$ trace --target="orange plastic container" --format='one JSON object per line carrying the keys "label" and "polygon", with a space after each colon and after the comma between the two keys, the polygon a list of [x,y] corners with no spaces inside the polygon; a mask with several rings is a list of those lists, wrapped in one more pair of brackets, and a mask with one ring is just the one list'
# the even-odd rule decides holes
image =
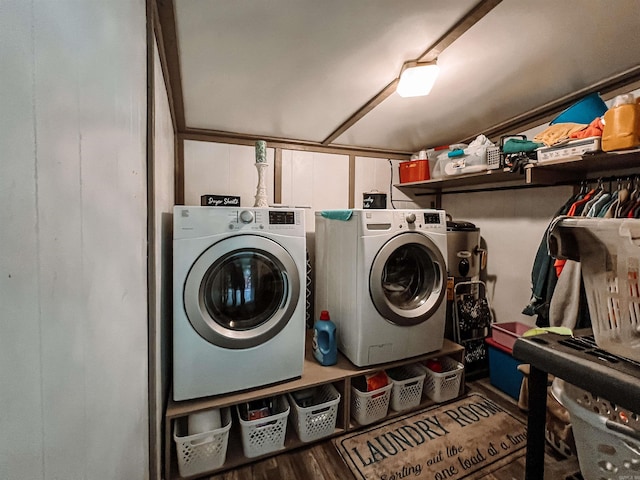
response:
{"label": "orange plastic container", "polygon": [[423,181],[430,179],[429,164],[429,160],[412,160],[414,161],[401,162],[399,165],[399,171],[400,183],[405,183]]}
{"label": "orange plastic container", "polygon": [[604,115],[604,124],[602,139],[602,150],[607,152],[611,151],[627,149],[636,147],[640,145],[640,103],[628,99],[624,99],[630,102],[612,106]]}

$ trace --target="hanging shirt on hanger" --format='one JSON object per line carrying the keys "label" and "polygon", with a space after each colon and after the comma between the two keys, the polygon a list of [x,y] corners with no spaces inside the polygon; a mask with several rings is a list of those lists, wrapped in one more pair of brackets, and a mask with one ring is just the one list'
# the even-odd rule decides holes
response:
{"label": "hanging shirt on hanger", "polygon": [[555,289],[557,281],[557,276],[553,267],[553,258],[549,255],[547,240],[549,231],[554,219],[566,214],[574,203],[583,198],[587,191],[583,190],[576,194],[571,196],[558,210],[542,236],[535,258],[531,274],[532,286],[532,295],[529,304],[523,309],[522,313],[531,316],[537,316],[536,323],[537,327],[546,327],[550,326],[549,319],[549,305]]}
{"label": "hanging shirt on hanger", "polygon": [[[568,211],[567,216],[580,216],[577,212],[581,212],[584,206],[592,197],[596,193],[596,189],[592,189],[584,195],[584,197],[573,203]],[[560,259],[556,259],[554,263],[554,267],[557,275],[559,277],[566,262],[565,260]]]}

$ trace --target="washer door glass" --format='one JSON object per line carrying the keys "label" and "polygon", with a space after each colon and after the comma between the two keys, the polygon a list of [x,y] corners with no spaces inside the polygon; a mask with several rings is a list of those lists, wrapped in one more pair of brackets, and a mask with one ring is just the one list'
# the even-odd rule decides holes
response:
{"label": "washer door glass", "polygon": [[196,331],[209,342],[222,347],[236,349],[253,347],[273,338],[289,321],[297,305],[300,289],[300,278],[294,261],[287,251],[277,243],[264,237],[244,235],[224,240],[212,246],[199,257],[188,274],[184,291],[184,305],[190,322]]}
{"label": "washer door glass", "polygon": [[372,265],[370,275],[370,292],[373,303],[380,314],[392,323],[403,326],[416,325],[429,319],[442,303],[445,295],[446,262],[440,250],[427,236],[415,233],[407,233],[396,236],[384,245],[377,254]]}

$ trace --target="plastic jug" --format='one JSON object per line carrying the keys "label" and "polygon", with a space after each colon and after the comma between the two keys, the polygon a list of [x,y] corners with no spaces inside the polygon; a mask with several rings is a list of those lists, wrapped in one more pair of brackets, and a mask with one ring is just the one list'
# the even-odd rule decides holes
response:
{"label": "plastic jug", "polygon": [[602,150],[607,152],[611,151],[627,149],[637,147],[640,143],[640,103],[635,101],[633,94],[618,95],[614,101],[613,105],[604,115],[604,125],[602,137]]}
{"label": "plastic jug", "polygon": [[330,319],[328,310],[322,310],[319,319],[314,323],[313,342],[313,353],[314,357],[321,365],[326,366],[337,364],[337,338],[336,325]]}

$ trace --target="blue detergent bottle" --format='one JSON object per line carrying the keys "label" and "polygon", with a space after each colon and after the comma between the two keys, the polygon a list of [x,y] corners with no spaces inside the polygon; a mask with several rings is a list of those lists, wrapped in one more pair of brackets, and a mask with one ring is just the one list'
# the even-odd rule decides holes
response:
{"label": "blue detergent bottle", "polygon": [[319,319],[314,323],[313,342],[313,353],[314,357],[321,365],[326,366],[337,364],[337,338],[336,325],[330,319],[328,310],[322,310]]}

